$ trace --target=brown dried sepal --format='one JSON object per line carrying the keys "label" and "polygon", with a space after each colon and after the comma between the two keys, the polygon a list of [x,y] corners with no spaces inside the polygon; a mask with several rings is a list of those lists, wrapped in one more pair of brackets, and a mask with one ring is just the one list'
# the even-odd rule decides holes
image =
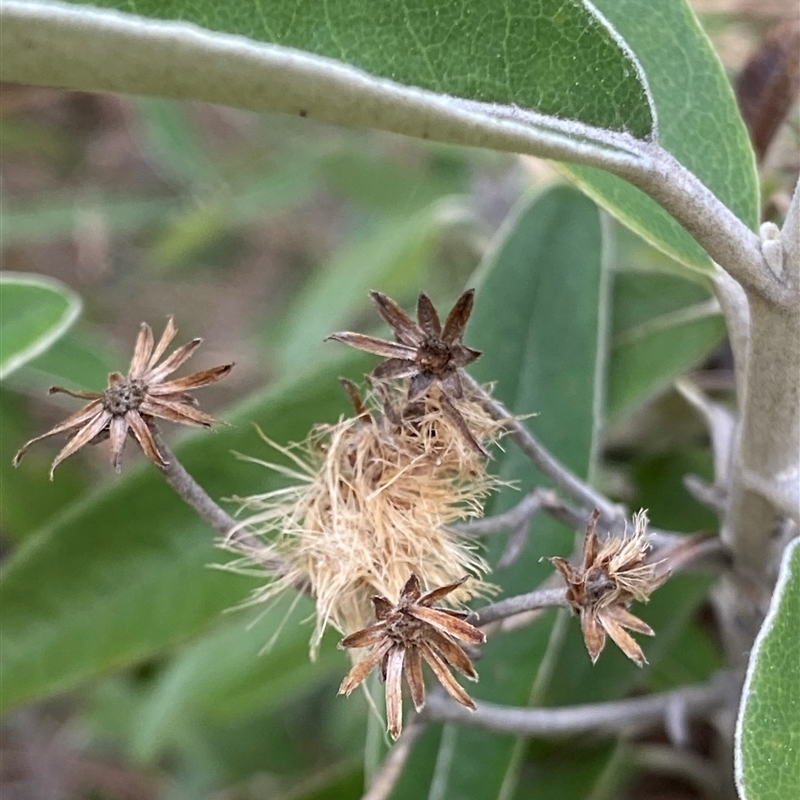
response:
{"label": "brown dried sepal", "polygon": [[597,661],[604,647],[607,634],[626,655],[640,667],[647,663],[642,649],[627,630],[651,636],[655,633],[647,624],[629,612],[628,608],[633,600],[647,602],[651,593],[666,581],[670,573],[656,568],[660,565],[647,563],[646,556],[649,546],[645,532],[648,519],[643,511],[634,516],[634,533],[631,537],[609,536],[601,546],[597,534],[597,523],[600,513],[596,508],[587,527],[584,540],[582,565],[577,568],[564,558],[554,557],[549,559],[568,583],[566,598],[580,619],[584,640],[593,663]]}
{"label": "brown dried sepal", "polygon": [[448,315],[443,326],[429,297],[423,292],[419,293],[417,309],[418,322],[414,321],[401,307],[387,296],[377,291],[370,292],[371,297],[381,315],[393,331],[396,341],[393,342],[354,332],[337,332],[326,338],[339,341],[386,359],[370,373],[376,380],[410,379],[407,400],[412,403],[422,398],[435,383],[440,388],[442,409],[453,419],[458,421],[459,428],[471,446],[483,455],[488,455],[473,435],[453,401],[465,398],[459,370],[477,359],[481,352],[465,346],[462,340],[474,301],[474,290],[470,289],[462,294]]}
{"label": "brown dried sepal", "polygon": [[379,664],[385,684],[387,727],[392,739],[398,739],[402,729],[402,679],[404,675],[416,711],[421,711],[425,703],[425,689],[422,671],[422,660],[428,664],[443,687],[458,702],[473,711],[476,705],[451,674],[449,667],[476,681],[478,676],[470,659],[457,641],[475,645],[485,642],[485,633],[465,621],[466,612],[434,606],[463,584],[469,577],[422,594],[419,578],[413,573],[403,588],[396,606],[383,596],[372,597],[377,622],[344,638],[338,645],[343,648],[373,647],[370,653],[352,668],[341,684],[338,693],[349,695]]}
{"label": "brown dried sepal", "polygon": [[163,361],[159,362],[177,333],[177,329],[171,316],[157,345],[150,327],[142,322],[127,376],[115,371],[109,375],[107,388],[102,392],[73,391],[60,387],[51,387],[50,393],[62,393],[89,401],[87,405],[47,432],[26,442],[12,460],[16,467],[31,445],[46,438],[63,433],[73,434],[53,461],[50,472],[51,481],[55,469],[60,463],[88,443],[107,437],[111,443],[111,463],[116,472],[120,471],[124,446],[129,433],[139,443],[147,457],[161,469],[167,465],[157,446],[150,427],[156,417],[187,425],[208,428],[220,421],[196,408],[196,400],[188,392],[218,381],[229,373],[233,363],[204,370],[186,377],[167,381],[166,378],[182,366],[200,346],[202,339],[197,338],[177,349]]}

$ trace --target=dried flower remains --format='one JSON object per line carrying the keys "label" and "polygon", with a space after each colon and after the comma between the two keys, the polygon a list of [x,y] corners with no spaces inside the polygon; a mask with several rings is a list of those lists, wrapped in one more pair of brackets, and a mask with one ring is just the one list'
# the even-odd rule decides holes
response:
{"label": "dried flower remains", "polygon": [[588,525],[584,539],[582,564],[577,568],[564,558],[554,557],[550,560],[563,576],[568,586],[566,597],[573,610],[579,615],[585,644],[594,663],[604,648],[607,634],[626,655],[640,667],[647,663],[643,651],[627,630],[651,636],[655,633],[647,624],[629,612],[628,608],[633,600],[647,602],[651,593],[665,582],[670,573],[659,569],[661,562],[647,563],[646,557],[649,546],[646,534],[647,516],[643,510],[634,515],[634,532],[632,536],[610,536],[600,545],[597,533],[597,522],[600,512],[595,510]]}
{"label": "dried flower remains", "polygon": [[[316,602],[316,624],[311,643],[312,657],[328,624],[345,635],[366,626],[374,617],[370,596],[397,597],[412,571],[427,585],[451,584],[467,573],[478,575],[489,569],[472,544],[447,528],[454,522],[481,516],[483,502],[499,481],[487,473],[486,462],[467,442],[433,396],[408,406],[401,387],[378,383],[363,400],[349,380],[344,384],[356,408],[356,416],[315,428],[304,443],[286,448],[266,441],[293,463],[291,467],[250,459],[290,478],[294,484],[241,500],[244,511],[254,512],[242,525],[263,543],[263,552],[279,555],[290,568],[279,578],[270,580],[252,596],[252,603],[268,601],[306,578]],[[468,424],[482,442],[492,442],[501,433],[501,425],[490,418],[478,403],[464,402],[463,409]],[[236,570],[264,575],[262,554],[233,537],[224,545],[242,557],[229,566]],[[477,579],[454,590],[452,602],[462,602],[491,588]]]}
{"label": "dried flower remains", "polygon": [[146,323],[142,323],[127,377],[116,371],[109,374],[108,387],[102,392],[74,391],[60,387],[51,387],[50,393],[61,393],[89,401],[87,405],[47,432],[27,442],[16,454],[13,463],[17,465],[31,445],[49,437],[64,433],[73,434],[53,461],[50,472],[51,481],[55,469],[61,462],[84,446],[107,435],[110,441],[112,467],[119,473],[126,439],[129,433],[134,437],[150,460],[163,469],[166,463],[156,444],[151,428],[155,418],[206,428],[220,421],[196,408],[196,401],[188,392],[218,381],[229,373],[233,363],[204,370],[183,378],[165,380],[190,358],[203,340],[198,338],[180,347],[158,364],[177,333],[173,318],[169,319],[159,342],[155,345],[152,330]]}
{"label": "dried flower remains", "polygon": [[397,739],[402,729],[402,679],[404,675],[417,713],[425,706],[425,689],[422,671],[422,660],[428,664],[441,684],[454,699],[473,711],[476,705],[451,674],[450,667],[472,680],[477,680],[478,676],[469,657],[457,642],[479,645],[485,641],[484,633],[464,620],[469,613],[434,605],[462,586],[469,576],[423,594],[418,576],[412,574],[401,591],[396,605],[383,596],[371,597],[377,622],[344,638],[340,643],[341,648],[372,648],[366,657],[352,668],[340,686],[339,693],[349,695],[379,664],[385,687],[387,727],[392,738]]}
{"label": "dried flower remains", "polygon": [[339,332],[327,337],[360,349],[387,358],[372,371],[373,379],[382,380],[409,378],[408,401],[413,402],[421,398],[434,385],[438,386],[443,413],[451,417],[471,446],[484,455],[489,455],[472,434],[462,415],[453,403],[465,398],[459,370],[477,359],[481,353],[464,345],[462,339],[473,307],[474,290],[470,289],[462,294],[450,312],[443,326],[432,302],[424,292],[419,293],[417,309],[418,323],[408,316],[398,304],[380,292],[372,291],[370,295],[379,312],[395,334],[395,342],[352,332]]}

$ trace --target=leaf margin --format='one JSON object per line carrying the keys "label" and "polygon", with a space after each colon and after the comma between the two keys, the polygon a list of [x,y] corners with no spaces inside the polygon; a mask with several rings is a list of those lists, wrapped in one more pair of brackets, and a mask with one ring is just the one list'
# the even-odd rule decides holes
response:
{"label": "leaf margin", "polygon": [[49,332],[42,336],[35,342],[12,356],[4,363],[0,363],[0,380],[3,380],[14,372],[46,351],[53,344],[64,335],[77,320],[83,308],[83,302],[80,296],[62,282],[48,276],[35,273],[4,271],[0,273],[0,284],[11,284],[19,286],[35,286],[48,289],[66,300],[67,306],[59,322],[50,328]]}

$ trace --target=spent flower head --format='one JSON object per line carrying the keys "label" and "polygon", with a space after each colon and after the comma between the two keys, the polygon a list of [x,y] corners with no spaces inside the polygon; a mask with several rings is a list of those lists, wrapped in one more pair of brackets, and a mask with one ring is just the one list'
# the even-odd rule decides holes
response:
{"label": "spent flower head", "polygon": [[434,305],[425,293],[419,292],[416,323],[397,303],[376,290],[369,293],[381,315],[393,331],[396,341],[394,342],[354,332],[339,332],[327,337],[387,358],[373,370],[372,375],[377,380],[409,378],[408,401],[413,402],[422,398],[434,384],[438,386],[442,411],[451,417],[471,446],[483,455],[487,454],[475,437],[452,401],[464,399],[464,390],[458,371],[477,359],[481,353],[464,345],[462,339],[473,307],[474,290],[470,289],[463,293],[452,309],[443,326]]}
{"label": "spent flower head", "polygon": [[450,667],[472,680],[477,680],[478,676],[469,657],[458,642],[476,645],[485,642],[485,633],[464,620],[469,612],[437,607],[437,603],[458,589],[469,576],[423,594],[418,576],[412,574],[401,590],[397,604],[380,595],[371,597],[377,622],[344,638],[338,645],[343,648],[373,648],[363,660],[355,664],[341,684],[339,693],[349,695],[379,665],[385,686],[387,729],[395,740],[402,731],[402,679],[404,675],[417,713],[425,706],[425,688],[422,670],[423,660],[428,664],[441,684],[454,699],[472,711],[476,705],[451,674]]}
{"label": "spent flower head", "polygon": [[218,381],[229,373],[233,363],[204,370],[183,378],[167,380],[169,376],[183,365],[201,344],[202,339],[197,338],[179,348],[159,363],[177,333],[177,329],[171,316],[157,345],[152,330],[146,323],[142,323],[127,376],[115,371],[109,375],[107,388],[103,392],[74,391],[60,387],[51,387],[50,393],[62,393],[91,402],[46,433],[29,440],[15,455],[13,463],[16,467],[32,444],[58,434],[71,434],[71,438],[54,459],[50,472],[51,481],[55,469],[62,461],[87,444],[107,436],[110,440],[112,467],[120,472],[124,444],[129,433],[136,439],[149,459],[162,468],[167,464],[157,446],[150,427],[155,417],[193,426],[208,427],[220,421],[196,408],[196,401],[188,392]]}
{"label": "spent flower head", "polygon": [[584,640],[592,661],[596,662],[605,645],[607,634],[625,654],[640,667],[647,663],[643,651],[626,629],[646,635],[655,635],[651,627],[627,610],[632,601],[647,602],[651,593],[665,582],[669,575],[667,571],[658,569],[661,563],[647,563],[647,553],[650,547],[646,533],[648,519],[645,511],[640,511],[633,517],[634,531],[632,536],[608,536],[601,545],[597,533],[597,522],[600,512],[595,510],[588,524],[584,540],[582,564],[577,568],[564,558],[549,558],[568,584],[566,597],[572,608],[580,617]]}
{"label": "spent flower head", "polygon": [[[468,444],[434,397],[426,397],[416,405],[407,405],[398,387],[380,384],[363,400],[349,381],[345,385],[356,407],[357,416],[315,428],[304,443],[286,448],[266,441],[293,463],[292,468],[250,458],[292,479],[293,485],[241,500],[243,509],[254,512],[242,525],[263,542],[264,552],[277,553],[290,568],[253,594],[252,603],[265,601],[307,579],[316,603],[316,626],[310,645],[314,656],[326,626],[330,624],[345,635],[364,627],[372,618],[371,595],[396,597],[412,572],[429,585],[449,584],[467,573],[484,574],[489,568],[471,544],[447,528],[456,521],[482,516],[482,502],[499,482],[487,473],[485,461]],[[481,441],[490,442],[500,434],[501,425],[488,417],[478,402],[464,402],[465,417]],[[258,573],[263,553],[232,537],[224,545],[241,556],[230,568]],[[491,588],[477,580],[454,591],[453,602],[462,602],[476,593],[485,593]]]}

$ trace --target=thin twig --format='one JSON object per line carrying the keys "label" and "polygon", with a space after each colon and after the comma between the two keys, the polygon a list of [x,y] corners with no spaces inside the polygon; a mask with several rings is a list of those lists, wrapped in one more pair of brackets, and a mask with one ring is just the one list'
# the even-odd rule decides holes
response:
{"label": "thin twig", "polygon": [[278,576],[287,572],[287,564],[277,555],[266,555],[266,546],[245,529],[216,503],[183,466],[163,440],[158,430],[153,425],[151,429],[158,449],[166,461],[166,466],[161,470],[167,482],[185,502],[189,505],[215,530],[222,535],[226,543],[235,542],[250,551],[250,555],[260,554],[259,561],[264,568]]}
{"label": "thin twig", "polygon": [[663,568],[673,574],[685,571],[690,568],[697,566],[700,561],[703,568],[712,567],[719,569],[731,568],[730,556],[720,537],[713,535],[698,534],[692,536],[686,534],[673,543],[657,547],[649,556],[647,560],[651,563],[657,563],[663,560]]}
{"label": "thin twig", "polygon": [[451,721],[507,734],[527,736],[548,736],[571,735],[588,732],[627,733],[662,721],[669,708],[678,702],[697,718],[728,703],[735,703],[742,677],[728,673],[721,673],[706,684],[684,687],[668,692],[612,702],[557,708],[518,708],[479,702],[473,713],[437,692],[431,694],[423,714],[428,721]]}
{"label": "thin twig", "polygon": [[[509,530],[515,530],[532,519],[538,512],[543,512],[575,530],[585,529],[591,517],[591,513],[565,502],[552,490],[539,487],[523,497],[518,504],[508,511],[497,515],[452,526],[452,530],[461,535],[470,538],[496,534]],[[674,547],[687,541],[688,535],[649,527],[648,535],[655,552]],[[597,523],[598,533],[602,535],[624,535],[627,521],[618,518],[610,521],[600,517]]]}
{"label": "thin twig", "polygon": [[390,796],[410,754],[413,745],[426,726],[426,722],[417,715],[406,727],[382,763],[380,768],[375,775],[369,787],[362,797],[362,800],[384,800]]}
{"label": "thin twig", "polygon": [[[526,523],[541,511],[576,530],[585,529],[591,517],[591,512],[571,505],[560,498],[554,490],[538,487],[522,498],[518,504],[508,511],[497,515],[454,525],[451,529],[465,537],[477,537],[495,534],[514,529]],[[625,532],[625,518],[617,518],[610,520],[601,517],[598,521],[598,531],[602,533]]]}
{"label": "thin twig", "polygon": [[569,607],[566,598],[566,590],[564,586],[557,588],[546,588],[538,589],[528,593],[507,598],[474,611],[469,619],[470,623],[477,626],[483,626],[496,621],[534,610],[555,607]]}
{"label": "thin twig", "polygon": [[552,480],[555,486],[568,494],[587,508],[599,508],[604,516],[611,520],[616,520],[625,516],[624,510],[588,485],[563,465],[547,450],[540,444],[521,421],[501,403],[489,395],[479,383],[462,371],[462,381],[477,398],[492,418],[502,423],[511,437],[533,464]]}
{"label": "thin twig", "polygon": [[454,531],[466,537],[480,537],[514,529],[533,518],[538,512],[544,508],[548,500],[557,500],[557,495],[551,490],[537,488],[526,495],[518,504],[508,511],[501,514],[451,526]]}

